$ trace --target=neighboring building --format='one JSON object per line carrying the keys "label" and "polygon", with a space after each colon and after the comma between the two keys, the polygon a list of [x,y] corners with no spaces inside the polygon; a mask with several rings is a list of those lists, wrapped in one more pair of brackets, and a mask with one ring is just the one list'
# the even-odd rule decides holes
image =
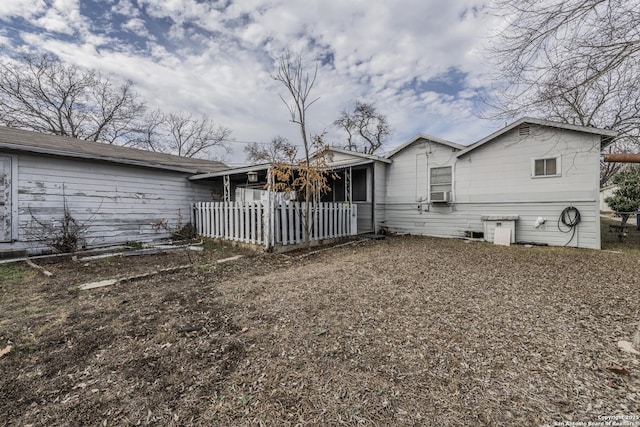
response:
{"label": "neighboring building", "polygon": [[219,162],[188,158],[140,150],[9,128],[0,127],[0,252],[39,251],[44,249],[43,243],[33,241],[38,232],[38,223],[50,223],[62,218],[66,204],[70,213],[76,221],[87,226],[86,242],[88,246],[136,241],[145,241],[168,236],[173,229],[190,221],[191,203],[211,199],[211,187],[187,180],[194,174],[227,169],[225,165]]}
{"label": "neighboring building", "polygon": [[611,184],[613,185],[608,185],[600,189],[600,211],[603,213],[613,213],[613,210],[605,201],[606,198],[613,196],[614,191],[618,189],[617,185]]}
{"label": "neighboring building", "polygon": [[[385,227],[392,232],[447,237],[483,237],[491,242],[496,225],[512,228],[511,241],[600,249],[599,182],[599,161],[602,148],[608,144],[615,135],[612,131],[569,125],[536,119],[524,118],[468,147],[424,135],[416,137],[386,156],[394,162],[388,167],[386,183]],[[571,223],[575,216],[575,208],[580,213],[580,222],[575,227],[565,226],[560,217],[565,212],[565,222]]]}

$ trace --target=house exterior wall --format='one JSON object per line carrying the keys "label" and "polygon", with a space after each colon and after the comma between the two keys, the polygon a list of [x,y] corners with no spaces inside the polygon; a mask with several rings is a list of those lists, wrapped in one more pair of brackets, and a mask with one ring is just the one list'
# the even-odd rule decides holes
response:
{"label": "house exterior wall", "polygon": [[386,192],[387,170],[388,165],[380,162],[375,162],[373,169],[373,185],[374,197],[373,201],[374,205],[374,223],[376,232],[380,230],[381,226],[385,225],[386,209]]}
{"label": "house exterior wall", "polygon": [[141,167],[29,154],[15,154],[13,167],[17,177],[14,183],[16,196],[13,202],[16,212],[12,220],[17,229],[12,243],[0,243],[0,249],[11,249],[24,248],[32,252],[41,251],[45,247],[35,241],[39,228],[35,221],[45,223],[58,220],[63,217],[65,200],[69,211],[75,220],[87,227],[85,235],[87,247],[131,241],[146,241],[166,237],[177,227],[190,221],[191,202],[211,200],[211,190],[209,186],[188,181],[189,174]]}
{"label": "house exterior wall", "polygon": [[4,155],[6,156],[0,156],[0,242],[4,242],[11,241],[13,228],[12,220],[13,184],[12,186],[13,178],[12,167],[13,157]]}
{"label": "house exterior wall", "polygon": [[[394,232],[450,237],[466,237],[470,231],[480,232],[484,230],[483,216],[519,216],[516,225],[516,241],[600,249],[599,202],[599,167],[600,137],[592,134],[530,125],[528,135],[521,135],[517,128],[457,158],[450,147],[419,142],[396,154],[388,171],[386,206],[386,225]],[[453,167],[452,203],[447,204],[427,203],[429,186],[429,168],[448,165]],[[561,175],[552,177],[532,177],[532,161],[539,158],[560,158]],[[558,220],[563,209],[572,206],[578,208],[582,217],[574,235],[558,230]],[[535,228],[536,219],[545,217],[546,223]]]}
{"label": "house exterior wall", "polygon": [[419,140],[394,156],[392,164],[388,166],[387,174],[386,193],[387,217],[390,213],[389,210],[390,206],[411,205],[415,208],[417,203],[426,203],[429,197],[429,183],[428,176],[430,168],[435,167],[454,166],[457,150],[450,147],[426,140]]}

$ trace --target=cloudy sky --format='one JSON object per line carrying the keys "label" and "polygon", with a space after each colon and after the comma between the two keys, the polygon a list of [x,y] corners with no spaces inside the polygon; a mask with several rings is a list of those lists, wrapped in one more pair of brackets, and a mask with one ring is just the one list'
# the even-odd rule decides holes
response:
{"label": "cloudy sky", "polygon": [[93,68],[131,80],[150,106],[169,111],[185,111],[207,115],[232,130],[232,151],[224,160],[233,165],[245,162],[243,149],[247,142],[266,143],[278,134],[297,142],[298,132],[280,98],[286,95],[285,89],[269,77],[276,70],[273,57],[286,48],[320,64],[313,94],[319,98],[307,114],[311,134],[326,130],[329,143],[340,143],[341,134],[331,125],[342,110],[351,108],[356,100],[373,103],[389,120],[394,132],[383,151],[388,151],[419,133],[426,133],[463,144],[472,143],[504,125],[478,118],[473,114],[479,105],[475,94],[490,84],[489,67],[483,49],[491,32],[499,23],[485,11],[482,0],[321,0],[14,0],[0,0],[0,55],[8,55],[22,51],[52,52],[68,62]]}

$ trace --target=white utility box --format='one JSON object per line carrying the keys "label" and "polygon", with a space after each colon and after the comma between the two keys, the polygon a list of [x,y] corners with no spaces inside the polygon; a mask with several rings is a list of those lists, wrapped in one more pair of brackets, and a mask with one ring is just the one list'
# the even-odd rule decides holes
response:
{"label": "white utility box", "polygon": [[519,218],[519,215],[488,215],[480,217],[484,225],[484,237],[485,241],[494,243],[495,230],[497,227],[501,227],[510,229],[510,243],[516,243],[516,223]]}

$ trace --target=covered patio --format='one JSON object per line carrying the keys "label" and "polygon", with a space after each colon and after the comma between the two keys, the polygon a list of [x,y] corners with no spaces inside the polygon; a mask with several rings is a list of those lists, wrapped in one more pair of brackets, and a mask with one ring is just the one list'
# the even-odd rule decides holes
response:
{"label": "covered patio", "polygon": [[[292,245],[304,242],[304,213],[305,205],[300,195],[293,192],[277,192],[272,190],[272,164],[260,164],[191,176],[189,180],[207,183],[211,186],[211,201],[204,201],[194,204],[193,222],[200,235],[263,245],[267,251],[279,245]],[[375,162],[389,162],[378,157],[331,148],[329,152],[330,161],[326,162],[332,173],[328,179],[330,191],[315,198],[310,205],[310,240],[315,242],[367,233],[376,232],[375,193]]]}

